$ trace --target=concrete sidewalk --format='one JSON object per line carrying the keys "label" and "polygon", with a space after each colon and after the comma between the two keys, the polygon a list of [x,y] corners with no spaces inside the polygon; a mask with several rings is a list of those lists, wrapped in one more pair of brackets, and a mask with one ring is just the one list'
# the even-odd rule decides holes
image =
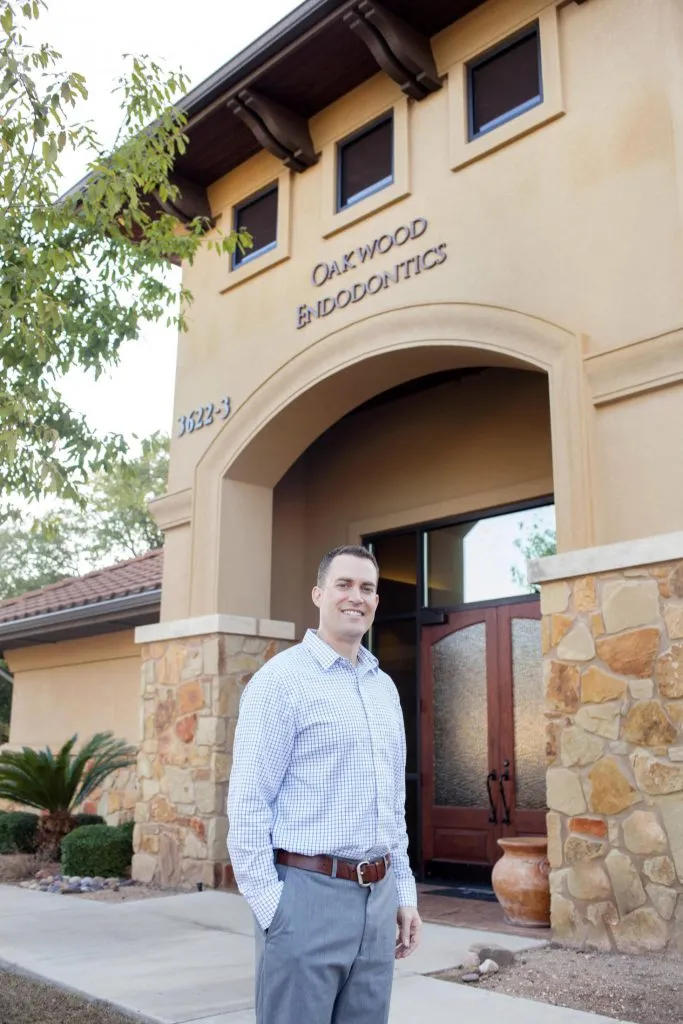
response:
{"label": "concrete sidewalk", "polygon": [[[253,1024],[253,946],[251,913],[240,896],[214,891],[112,904],[0,886],[0,961],[163,1024]],[[513,950],[538,946],[540,942],[519,937],[429,924],[425,926],[422,947],[409,959],[397,963],[390,1024],[412,1024],[429,1010],[430,1024],[451,1024],[455,1020],[484,1024],[505,1019],[506,1024],[615,1024],[614,1019],[552,1006],[424,977],[429,973],[456,965],[473,942],[492,942]]]}

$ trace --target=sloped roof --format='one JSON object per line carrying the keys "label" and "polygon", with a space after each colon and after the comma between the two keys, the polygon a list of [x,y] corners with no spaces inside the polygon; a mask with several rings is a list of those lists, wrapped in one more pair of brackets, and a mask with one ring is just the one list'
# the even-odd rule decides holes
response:
{"label": "sloped roof", "polygon": [[81,576],[69,578],[17,597],[0,601],[0,624],[29,619],[41,615],[95,605],[118,598],[156,591],[161,588],[163,561],[163,549],[156,549],[145,554]]}

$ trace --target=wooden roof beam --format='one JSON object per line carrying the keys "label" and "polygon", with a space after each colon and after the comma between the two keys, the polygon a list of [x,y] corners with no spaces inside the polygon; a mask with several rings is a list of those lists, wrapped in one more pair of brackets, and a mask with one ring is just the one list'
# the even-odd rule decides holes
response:
{"label": "wooden roof beam", "polygon": [[173,216],[186,226],[196,218],[200,218],[206,222],[207,229],[215,225],[215,219],[212,215],[206,189],[197,183],[172,172],[170,176],[171,183],[177,187],[179,192],[175,199],[162,199],[157,189],[153,194],[155,201],[162,211]]}
{"label": "wooden roof beam", "polygon": [[405,94],[417,100],[421,100],[441,88],[443,82],[439,78],[429,40],[397,16],[385,9],[373,0],[362,0],[343,16],[344,22],[362,39],[380,67],[397,83]]}
{"label": "wooden roof beam", "polygon": [[319,158],[314,149],[307,121],[303,118],[253,89],[248,88],[242,90],[227,102],[228,108],[246,124],[259,143],[268,151],[284,162],[287,167],[299,173],[316,163]]}

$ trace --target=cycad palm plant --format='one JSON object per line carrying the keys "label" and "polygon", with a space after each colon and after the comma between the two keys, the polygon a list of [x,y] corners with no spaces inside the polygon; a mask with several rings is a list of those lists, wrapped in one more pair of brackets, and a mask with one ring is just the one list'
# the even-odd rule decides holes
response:
{"label": "cycad palm plant", "polygon": [[21,751],[3,751],[0,755],[0,797],[42,811],[36,837],[38,848],[47,855],[56,856],[61,841],[76,825],[74,810],[114,771],[129,767],[135,763],[137,753],[136,749],[115,738],[111,732],[97,733],[75,753],[71,753],[77,741],[76,735],[66,742],[55,755],[49,747],[39,752],[25,746]]}

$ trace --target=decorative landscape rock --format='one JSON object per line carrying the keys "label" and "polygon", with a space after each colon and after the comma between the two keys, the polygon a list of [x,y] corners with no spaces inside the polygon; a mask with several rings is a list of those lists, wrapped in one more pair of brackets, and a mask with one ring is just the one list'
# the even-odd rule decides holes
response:
{"label": "decorative landscape rock", "polygon": [[86,877],[73,876],[65,877],[60,874],[50,875],[44,871],[38,873],[33,881],[26,881],[19,883],[20,887],[32,890],[60,894],[96,892],[109,889],[117,891],[122,887],[126,887],[134,884],[131,879],[118,878]]}
{"label": "decorative landscape rock", "polygon": [[478,957],[478,964],[482,965],[485,961],[490,960],[494,961],[499,967],[507,967],[512,965],[515,960],[515,956],[514,952],[506,948],[492,944],[475,944],[470,947],[470,952]]}

